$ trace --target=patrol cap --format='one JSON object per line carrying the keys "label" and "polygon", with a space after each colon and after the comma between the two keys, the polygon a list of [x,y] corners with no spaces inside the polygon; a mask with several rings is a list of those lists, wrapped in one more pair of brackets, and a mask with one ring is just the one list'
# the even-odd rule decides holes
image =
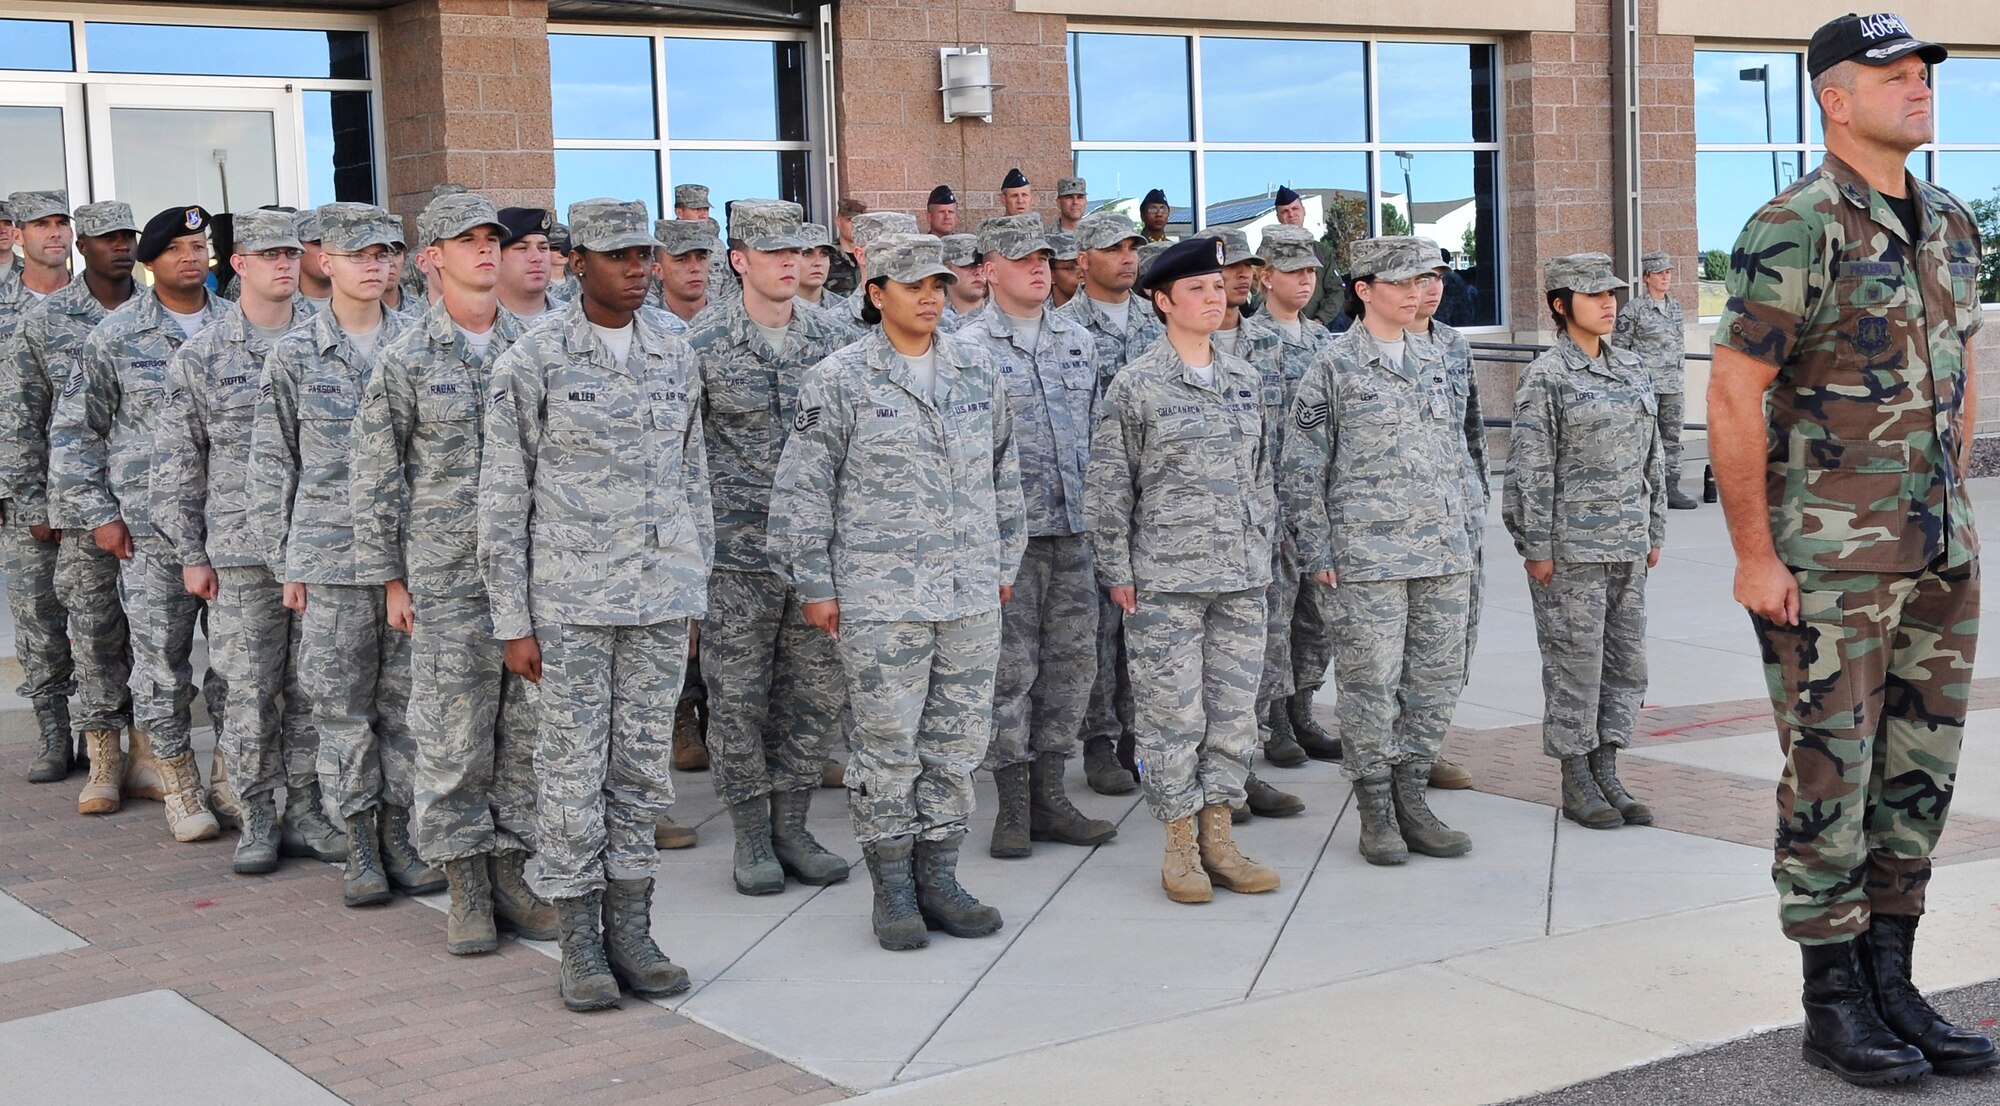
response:
{"label": "patrol cap", "polygon": [[803,231],[803,207],[795,202],[770,199],[743,199],[732,202],[729,213],[731,239],[742,242],[751,250],[764,252],[807,248],[808,243]]}
{"label": "patrol cap", "polygon": [[1017,260],[1036,252],[1053,251],[1046,237],[1046,229],[1039,215],[1026,213],[1017,215],[993,217],[982,221],[978,230],[978,248],[981,255],[996,252],[1009,260]]}
{"label": "patrol cap", "polygon": [[275,249],[302,249],[302,244],[297,236],[294,216],[287,212],[262,208],[236,214],[233,220],[234,248],[237,252],[252,253]]}
{"label": "patrol cap", "polygon": [[63,190],[46,190],[42,191],[19,191],[9,194],[6,205],[0,205],[0,209],[15,223],[23,224],[52,215],[69,216],[67,193]]}
{"label": "patrol cap", "polygon": [[79,206],[74,210],[73,223],[76,234],[83,237],[96,237],[124,231],[137,233],[139,228],[129,204],[118,201],[100,201]]}
{"label": "patrol cap", "polygon": [[957,198],[948,185],[939,184],[930,192],[926,202],[928,206],[957,204]]}
{"label": "patrol cap", "polygon": [[803,249],[833,248],[832,236],[828,228],[822,224],[811,222],[800,223],[800,236],[804,243]]}
{"label": "patrol cap", "polygon": [[570,228],[563,223],[553,221],[553,213],[551,213],[552,221],[549,228],[548,235],[551,248],[566,255],[572,250],[572,242]]}
{"label": "patrol cap", "polygon": [[1053,259],[1057,261],[1076,261],[1079,255],[1075,237],[1071,234],[1052,229],[1047,232],[1046,237],[1053,254]]}
{"label": "patrol cap", "polygon": [[1650,251],[1643,254],[1641,267],[1643,273],[1651,273],[1669,271],[1675,268],[1672,257],[1667,251]]}
{"label": "patrol cap", "polygon": [[1075,196],[1087,196],[1086,182],[1082,177],[1059,177],[1055,190],[1056,197]]}
{"label": "patrol cap", "polygon": [[[1137,253],[1137,279],[1142,286],[1153,265],[1161,255],[1175,243],[1159,242],[1143,242],[1139,247]],[[1214,242],[1213,238],[1204,241]]]}
{"label": "patrol cap", "polygon": [[545,209],[526,207],[508,207],[494,212],[491,221],[502,229],[502,248],[533,234],[547,235],[554,221],[550,213]]}
{"label": "patrol cap", "polygon": [[1167,246],[1152,262],[1140,279],[1142,290],[1149,293],[1167,288],[1177,280],[1220,272],[1224,265],[1226,246],[1218,237],[1202,236],[1187,239]]}
{"label": "patrol cap", "polygon": [[1274,196],[1274,206],[1283,206],[1294,203],[1300,202],[1301,198],[1300,194],[1288,186],[1280,186]]}
{"label": "patrol cap", "polygon": [[708,186],[697,184],[685,184],[674,186],[674,206],[706,209],[710,207],[709,190]]}
{"label": "patrol cap", "polygon": [[999,187],[1003,190],[1030,186],[1030,181],[1017,166],[1009,169]]}
{"label": "patrol cap", "polygon": [[1554,258],[1545,264],[1545,291],[1565,290],[1577,293],[1594,294],[1627,287],[1626,283],[1615,275],[1612,268],[1612,258],[1607,254],[1591,252],[1566,255]]}
{"label": "patrol cap", "polygon": [[865,212],[851,217],[853,244],[864,251],[871,249],[874,241],[887,234],[917,234],[915,216],[899,212]]}
{"label": "patrol cap", "polygon": [[394,245],[403,242],[401,223],[387,211],[376,205],[353,202],[337,202],[324,205],[317,210],[324,244],[345,252],[354,252],[378,245]]}
{"label": "patrol cap", "polygon": [[202,235],[210,225],[210,214],[199,205],[171,207],[164,209],[148,220],[141,233],[133,255],[139,263],[149,263],[157,259],[173,240],[181,237]]}
{"label": "patrol cap", "polygon": [[904,284],[916,284],[931,276],[942,276],[947,283],[955,283],[957,277],[944,262],[942,241],[937,236],[909,233],[890,233],[879,236],[869,250],[869,275],[871,280],[882,277]]}
{"label": "patrol cap", "polygon": [[979,235],[964,233],[942,236],[943,254],[946,264],[963,267],[979,264]]}
{"label": "patrol cap", "polygon": [[497,212],[490,199],[472,192],[445,192],[436,195],[418,216],[418,240],[424,245],[457,237],[481,225],[496,227],[504,240],[509,232],[501,213]]}
{"label": "patrol cap", "polygon": [[305,209],[296,213],[295,218],[298,238],[304,243],[317,243],[323,240],[324,226],[319,207]]}
{"label": "patrol cap", "polygon": [[1308,268],[1321,268],[1322,264],[1314,248],[1316,239],[1305,227],[1277,223],[1264,229],[1257,254],[1273,269],[1282,272],[1293,272]]}
{"label": "patrol cap", "polygon": [[438,183],[433,188],[433,199],[439,198],[450,195],[466,193],[471,191],[467,186],[453,182]]}
{"label": "patrol cap", "polygon": [[648,232],[648,213],[644,202],[598,198],[573,203],[568,210],[568,221],[574,246],[595,252],[610,252],[633,247],[659,248],[662,244]]}
{"label": "patrol cap", "polygon": [[725,248],[717,234],[715,221],[708,219],[689,220],[659,220],[654,226],[654,236],[657,244],[670,256],[679,257],[695,251],[719,252]]}
{"label": "patrol cap", "polygon": [[1080,220],[1075,231],[1076,243],[1079,250],[1109,249],[1126,240],[1138,241],[1143,245],[1145,241],[1136,224],[1120,213],[1106,210],[1088,214]]}
{"label": "patrol cap", "polygon": [[1146,193],[1141,203],[1141,208],[1157,204],[1165,206],[1170,206],[1163,190],[1158,188],[1153,188]]}
{"label": "patrol cap", "polygon": [[1444,262],[1436,244],[1427,239],[1409,236],[1384,236],[1358,240],[1350,246],[1350,276],[1357,278],[1369,278],[1385,281],[1401,281],[1432,272]]}
{"label": "patrol cap", "polygon": [[1908,54],[1915,53],[1927,64],[1935,65],[1947,59],[1949,53],[1944,46],[1916,39],[1901,16],[1895,13],[1884,12],[1864,16],[1851,13],[1834,19],[1821,26],[1812,36],[1807,55],[1808,74],[1812,79],[1841,62],[1850,60],[1873,67],[1885,66]]}
{"label": "patrol cap", "polygon": [[1213,232],[1210,236],[1220,241],[1224,248],[1223,265],[1228,266],[1246,262],[1257,264],[1265,264],[1264,260],[1251,250],[1246,233],[1239,229],[1225,229]]}

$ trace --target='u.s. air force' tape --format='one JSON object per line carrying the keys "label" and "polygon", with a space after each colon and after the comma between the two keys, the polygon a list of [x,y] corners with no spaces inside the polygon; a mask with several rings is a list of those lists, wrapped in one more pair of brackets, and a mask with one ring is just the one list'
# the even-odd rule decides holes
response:
{"label": "'u.s. air force' tape", "polygon": [[822,408],[818,406],[803,408],[798,411],[794,420],[794,431],[799,432],[808,431],[817,425],[821,415]]}
{"label": "'u.s. air force' tape", "polygon": [[1308,405],[1304,400],[1299,400],[1295,405],[1295,422],[1299,428],[1307,430],[1317,429],[1327,422],[1329,415],[1329,403],[1323,402]]}

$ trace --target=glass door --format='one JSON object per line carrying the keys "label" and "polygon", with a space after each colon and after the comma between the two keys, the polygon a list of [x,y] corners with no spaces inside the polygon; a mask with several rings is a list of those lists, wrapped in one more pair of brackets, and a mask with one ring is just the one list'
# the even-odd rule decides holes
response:
{"label": "glass door", "polygon": [[90,163],[95,195],[127,201],[141,223],[167,207],[196,203],[215,213],[246,211],[267,204],[299,205],[303,199],[299,129],[300,110],[294,93],[284,89],[94,85],[90,86]]}
{"label": "glass door", "polygon": [[68,189],[72,205],[88,201],[85,185],[87,158],[84,137],[81,87],[73,84],[0,82],[0,151],[5,151],[5,191]]}

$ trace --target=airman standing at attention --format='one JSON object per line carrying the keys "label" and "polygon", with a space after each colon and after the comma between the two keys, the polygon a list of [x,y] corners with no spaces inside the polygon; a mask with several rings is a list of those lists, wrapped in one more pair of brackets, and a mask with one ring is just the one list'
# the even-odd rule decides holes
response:
{"label": "airman standing at attention", "polygon": [[1674,266],[1672,256],[1664,251],[1648,251],[1642,258],[1643,288],[1631,297],[1619,314],[1614,342],[1638,355],[1652,377],[1658,408],[1657,417],[1665,449],[1668,502],[1670,509],[1695,510],[1699,503],[1680,488],[1681,436],[1685,415],[1685,325],[1680,301],[1672,293]]}
{"label": "airman standing at attention", "polygon": [[1088,208],[1086,181],[1079,177],[1060,177],[1055,188],[1058,218],[1055,230],[1068,234],[1074,235]]}
{"label": "airman standing at attention", "polygon": [[1009,169],[1000,185],[999,194],[1003,215],[1016,215],[1030,213],[1034,208],[1034,198],[1030,180],[1016,167]]}
{"label": "airman standing at attention", "polygon": [[948,185],[940,184],[931,191],[926,202],[926,213],[927,233],[942,238],[957,233],[961,220],[961,215],[958,200]]}

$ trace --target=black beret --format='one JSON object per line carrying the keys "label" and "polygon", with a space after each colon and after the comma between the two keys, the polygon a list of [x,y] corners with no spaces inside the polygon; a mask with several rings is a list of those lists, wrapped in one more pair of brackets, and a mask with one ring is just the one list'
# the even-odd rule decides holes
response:
{"label": "black beret", "polygon": [[1155,188],[1147,192],[1141,204],[1141,208],[1156,204],[1170,206],[1163,189]]}
{"label": "black beret", "polygon": [[498,210],[498,218],[504,229],[501,243],[503,247],[532,234],[548,235],[553,224],[550,214],[546,209],[526,207],[509,207]]}
{"label": "black beret", "polygon": [[948,185],[940,184],[931,191],[927,200],[927,206],[938,205],[957,204],[957,199]]}
{"label": "black beret", "polygon": [[1001,184],[1001,190],[1026,187],[1031,183],[1018,167],[1010,168]]}
{"label": "black beret", "polygon": [[164,253],[171,241],[178,237],[201,234],[207,230],[211,221],[209,213],[201,206],[175,206],[163,210],[148,220],[139,238],[134,254],[135,259],[141,263],[150,263]]}
{"label": "black beret", "polygon": [[1143,290],[1148,293],[1166,288],[1179,279],[1221,272],[1223,267],[1224,247],[1220,239],[1205,236],[1185,239],[1170,246],[1155,259],[1146,274]]}
{"label": "black beret", "polygon": [[1288,186],[1280,186],[1275,194],[1275,206],[1282,206],[1300,201],[1302,196]]}

